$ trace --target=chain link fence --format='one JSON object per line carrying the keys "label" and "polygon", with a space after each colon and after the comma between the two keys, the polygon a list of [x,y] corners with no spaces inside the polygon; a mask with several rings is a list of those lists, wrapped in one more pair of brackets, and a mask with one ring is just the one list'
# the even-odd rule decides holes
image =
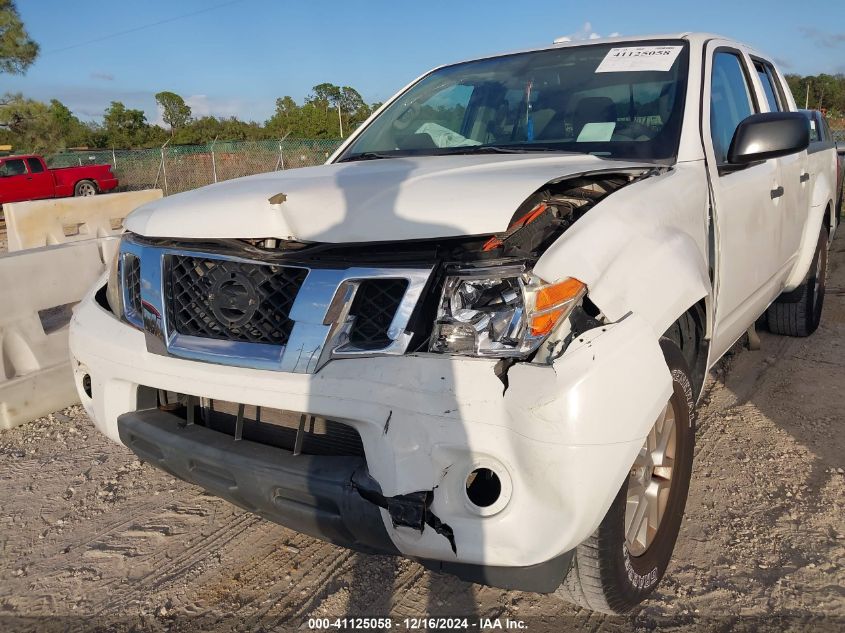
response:
{"label": "chain link fence", "polygon": [[[137,190],[159,187],[167,195],[193,189],[224,180],[271,171],[322,164],[339,146],[342,141],[335,139],[285,139],[260,141],[217,141],[206,145],[166,146],[159,148],[131,150],[92,150],[65,152],[48,157],[50,167],[61,167],[90,164],[111,164],[120,184],[120,191]],[[845,129],[832,130],[835,141],[845,144]]]}
{"label": "chain link fence", "polygon": [[166,146],[160,148],[129,150],[91,150],[64,152],[47,158],[50,167],[62,167],[91,164],[110,164],[120,183],[119,190],[126,191],[159,187],[167,195],[189,190],[224,180],[271,171],[322,164],[340,146],[341,140],[331,139],[284,139],[261,141],[217,141],[206,145]]}

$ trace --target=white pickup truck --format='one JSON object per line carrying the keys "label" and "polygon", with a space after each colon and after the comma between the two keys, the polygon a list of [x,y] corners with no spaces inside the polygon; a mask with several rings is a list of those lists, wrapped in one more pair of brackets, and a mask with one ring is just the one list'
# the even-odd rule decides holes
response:
{"label": "white pickup truck", "polygon": [[359,551],[401,555],[473,582],[557,594],[595,610],[623,613],[647,597],[667,569],[681,522],[693,464],[694,411],[707,371],[764,313],[772,333],[807,337],[820,324],[828,245],[835,228],[836,152],[831,145],[808,147],[809,127],[770,57],[715,35],[679,34],[564,43],[439,67],[406,86],[353,134],[324,165],[232,180],[150,203],[131,214],[114,265],[74,312],[70,342],[80,398],[99,430],[146,461],[274,522]]}

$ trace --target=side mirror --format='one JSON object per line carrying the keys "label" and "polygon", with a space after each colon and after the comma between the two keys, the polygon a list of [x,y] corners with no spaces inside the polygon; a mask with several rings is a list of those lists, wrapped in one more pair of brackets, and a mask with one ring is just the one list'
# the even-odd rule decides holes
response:
{"label": "side mirror", "polygon": [[753,162],[797,153],[807,148],[809,144],[809,121],[804,114],[797,112],[775,112],[751,115],[739,123],[732,139],[727,158],[730,164],[743,165]]}

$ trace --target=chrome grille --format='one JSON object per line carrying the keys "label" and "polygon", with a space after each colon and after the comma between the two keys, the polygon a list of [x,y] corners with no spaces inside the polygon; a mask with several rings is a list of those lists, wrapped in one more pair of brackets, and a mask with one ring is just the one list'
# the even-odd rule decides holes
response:
{"label": "chrome grille", "polygon": [[432,267],[409,268],[342,265],[336,267],[268,262],[224,255],[219,252],[149,244],[129,234],[121,242],[122,257],[137,271],[140,262],[140,285],[135,280],[138,275],[124,272],[124,304],[139,308],[140,313],[133,316],[126,310],[126,320],[144,331],[147,351],[156,354],[225,365],[294,373],[314,373],[332,359],[374,355],[402,355],[414,336],[408,329],[411,316],[432,273]]}
{"label": "chrome grille", "polygon": [[380,349],[390,344],[392,339],[388,335],[389,328],[408,286],[408,281],[404,279],[374,279],[361,282],[358,288],[349,313],[355,318],[350,334],[350,343],[358,348],[368,350]]}
{"label": "chrome grille", "polygon": [[140,259],[135,255],[131,253],[125,253],[123,260],[124,296],[126,314],[128,319],[139,326],[141,319],[141,278]]}
{"label": "chrome grille", "polygon": [[249,343],[284,345],[288,342],[294,323],[289,317],[290,310],[307,274],[306,269],[173,254],[167,257],[165,277],[165,293],[168,325],[171,329],[184,335]]}

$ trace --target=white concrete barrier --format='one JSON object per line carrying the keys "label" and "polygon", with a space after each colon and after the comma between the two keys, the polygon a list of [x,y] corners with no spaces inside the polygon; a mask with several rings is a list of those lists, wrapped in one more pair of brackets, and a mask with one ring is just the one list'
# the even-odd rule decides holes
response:
{"label": "white concrete barrier", "polygon": [[142,204],[162,197],[162,189],[146,190],[84,197],[64,198],[3,204],[8,235],[8,252],[117,235],[123,231],[123,221],[128,214]]}
{"label": "white concrete barrier", "polygon": [[78,400],[69,360],[68,327],[72,307],[80,300],[105,269],[103,253],[113,252],[117,237],[28,250],[16,253],[0,254],[0,429],[7,429],[70,405]]}

